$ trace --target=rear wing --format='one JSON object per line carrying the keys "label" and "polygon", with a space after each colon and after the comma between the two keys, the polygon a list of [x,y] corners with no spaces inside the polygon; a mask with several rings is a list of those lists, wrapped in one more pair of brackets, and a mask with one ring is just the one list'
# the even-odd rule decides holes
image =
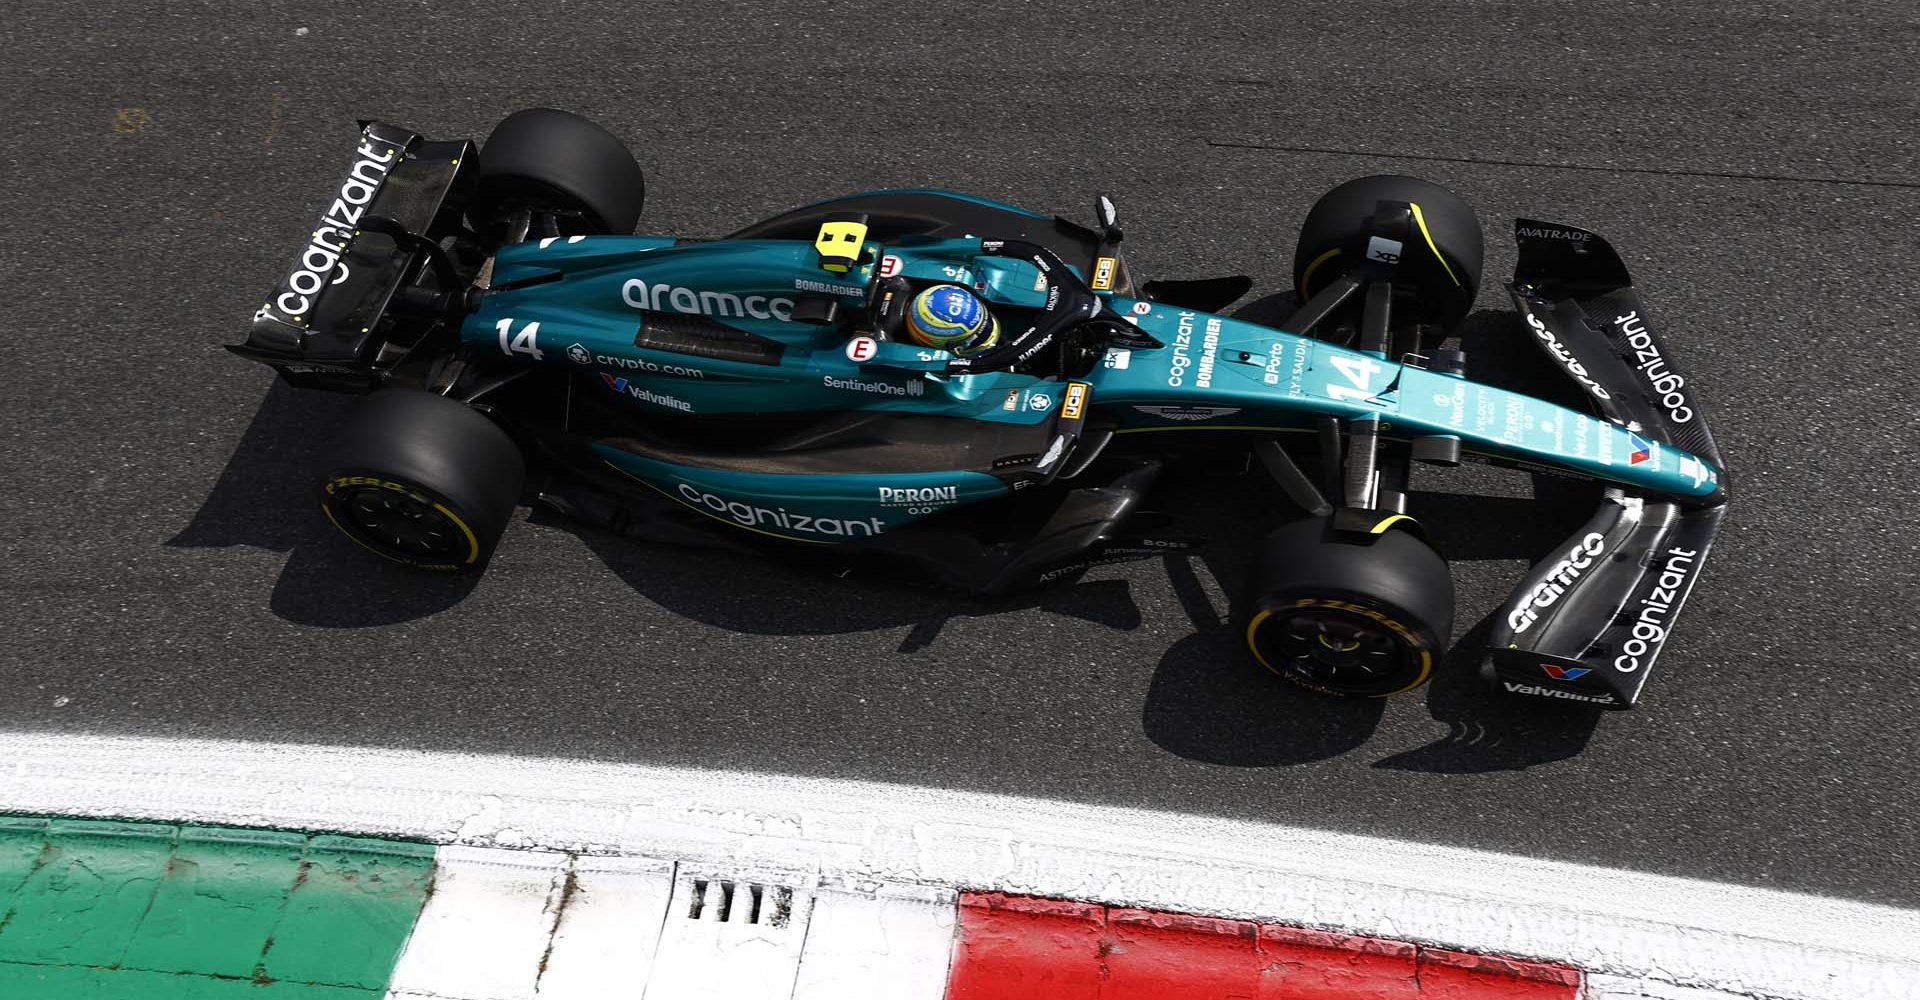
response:
{"label": "rear wing", "polygon": [[1635,704],[1710,551],[1726,511],[1725,470],[1700,403],[1678,371],[1616,251],[1599,236],[1576,227],[1522,219],[1515,224],[1520,256],[1509,291],[1533,339],[1586,394],[1603,418],[1624,426],[1652,449],[1668,446],[1691,454],[1680,463],[1681,472],[1716,488],[1706,498],[1679,498],[1608,489],[1597,512],[1583,527],[1532,568],[1496,616],[1481,674],[1487,681],[1510,693],[1623,709]]}
{"label": "rear wing", "polygon": [[365,122],[345,173],[321,204],[318,222],[286,272],[254,315],[244,344],[228,346],[236,354],[272,365],[297,386],[364,390],[372,385],[375,356],[383,342],[388,309],[401,286],[432,274],[438,236],[458,228],[459,199],[455,195],[463,164],[477,164],[471,141],[433,141],[384,122]]}

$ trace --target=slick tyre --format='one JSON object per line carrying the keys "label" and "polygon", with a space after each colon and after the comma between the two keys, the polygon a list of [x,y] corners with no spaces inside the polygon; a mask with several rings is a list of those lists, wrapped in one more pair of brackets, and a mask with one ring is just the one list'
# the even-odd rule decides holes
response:
{"label": "slick tyre", "polygon": [[1447,189],[1431,182],[1401,175],[1375,175],[1348,181],[1327,192],[1314,204],[1301,228],[1294,261],[1295,289],[1303,302],[1366,258],[1377,227],[1374,218],[1379,201],[1406,202],[1418,207],[1410,233],[1401,234],[1400,263],[1393,265],[1397,283],[1410,282],[1412,295],[1395,302],[1396,313],[1421,322],[1450,327],[1466,317],[1476,296],[1483,267],[1483,239],[1477,215],[1465,201]]}
{"label": "slick tyre", "polygon": [[321,508],[330,522],[349,538],[379,555],[420,569],[445,572],[477,572],[486,564],[509,521],[524,479],[524,460],[512,439],[488,418],[460,403],[422,390],[390,389],[367,395],[337,441],[320,485]]}
{"label": "slick tyre", "polygon": [[558,210],[561,235],[632,234],[644,202],[644,174],[625,143],[587,118],[556,109],[532,108],[513,113],[499,123],[481,148],[479,172],[468,216],[477,230],[485,232],[499,217],[519,206]]}
{"label": "slick tyre", "polygon": [[1353,697],[1384,697],[1425,684],[1445,650],[1452,626],[1453,588],[1445,561],[1427,544],[1404,530],[1389,530],[1364,542],[1333,536],[1325,519],[1310,518],[1278,528],[1263,541],[1254,570],[1243,635],[1255,661],[1285,679],[1323,694]]}

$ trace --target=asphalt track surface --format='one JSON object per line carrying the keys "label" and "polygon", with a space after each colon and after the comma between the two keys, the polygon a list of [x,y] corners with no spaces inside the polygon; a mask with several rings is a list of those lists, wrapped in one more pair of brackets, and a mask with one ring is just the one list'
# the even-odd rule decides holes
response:
{"label": "asphalt track surface", "polygon": [[[1920,703],[1916,570],[1915,285],[1920,26],[1907,3],[1750,3],[1723,11],[1633,2],[1385,3],[928,6],[555,4],[140,4],[30,4],[0,24],[4,243],[0,554],[0,727],[520,753],[836,776],[1135,805],[1428,841],[1920,906],[1920,796],[1911,767]],[[1540,372],[1497,283],[1513,262],[1504,220],[1518,213],[1586,225],[1620,245],[1729,457],[1735,501],[1729,525],[1637,711],[1623,715],[1494,699],[1457,656],[1428,689],[1384,703],[1340,704],[1293,692],[1243,661],[1222,618],[1270,496],[1243,479],[1184,479],[1163,503],[1221,528],[1205,558],[1104,567],[1076,586],[1000,603],[809,575],[743,557],[631,542],[541,516],[515,522],[485,577],[451,582],[391,568],[329,534],[308,492],[317,454],[350,400],[291,392],[222,350],[288,262],[342,166],[357,117],[379,117],[443,136],[481,136],[508,110],[542,103],[585,112],[632,142],[651,178],[644,230],[711,236],[818,196],[883,186],[946,186],[1078,216],[1102,188],[1123,206],[1135,269],[1172,278],[1241,271],[1284,285],[1297,224],[1320,190],[1362,173],[1412,172],[1454,187],[1482,210],[1490,261],[1470,346]],[[1592,493],[1484,472],[1416,483],[1455,569],[1468,639],[1523,568],[1586,517]]]}

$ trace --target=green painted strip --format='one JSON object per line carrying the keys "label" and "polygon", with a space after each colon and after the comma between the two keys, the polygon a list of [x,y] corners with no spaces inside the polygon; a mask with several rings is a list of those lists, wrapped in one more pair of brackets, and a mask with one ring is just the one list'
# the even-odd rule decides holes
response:
{"label": "green painted strip", "polygon": [[5,904],[26,880],[38,864],[46,846],[47,821],[43,819],[0,817],[0,918],[5,916]]}
{"label": "green painted strip", "polygon": [[240,978],[252,977],[298,876],[307,840],[302,834],[267,831],[191,829],[182,829],[147,917],[137,930],[120,965],[124,968],[166,972],[191,972]]}
{"label": "green painted strip", "polygon": [[0,996],[10,1000],[384,1000],[385,990],[298,983],[271,983],[138,971],[0,964]]}
{"label": "green painted strip", "polygon": [[430,889],[434,852],[431,845],[270,831],[0,817],[0,999],[30,1000],[380,1000]]}
{"label": "green painted strip", "polygon": [[0,962],[47,965],[115,966],[121,961],[132,935],[148,911],[172,846],[174,827],[146,824],[55,820],[48,827],[48,846],[34,870],[12,896],[12,905],[0,934]]}
{"label": "green painted strip", "polygon": [[312,981],[385,988],[404,942],[420,913],[430,885],[434,852],[431,845],[316,835],[308,847],[304,878],[294,891],[264,963],[266,975],[277,980]]}

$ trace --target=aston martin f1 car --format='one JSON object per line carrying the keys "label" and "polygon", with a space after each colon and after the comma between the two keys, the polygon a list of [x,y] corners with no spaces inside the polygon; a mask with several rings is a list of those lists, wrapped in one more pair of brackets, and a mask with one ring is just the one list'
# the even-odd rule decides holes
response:
{"label": "aston martin f1 car", "polygon": [[[1496,617],[1481,670],[1491,686],[1513,694],[1625,709],[1636,701],[1704,564],[1725,511],[1725,471],[1692,384],[1679,374],[1619,256],[1603,238],[1571,225],[1519,219],[1512,296],[1525,330],[1585,398],[1580,410],[1465,378],[1465,355],[1445,338],[1471,308],[1484,259],[1478,218],[1449,190],[1414,178],[1378,175],[1336,186],[1313,207],[1300,233],[1289,314],[1267,324],[1220,313],[1250,290],[1249,278],[1142,281],[1124,260],[1118,211],[1101,195],[1089,225],[950,191],[890,190],[839,197],[786,212],[719,239],[632,235],[644,200],[641,171],[623,142],[591,122],[557,110],[531,109],[506,118],[485,142],[433,140],[385,123],[365,122],[341,181],[323,203],[318,225],[233,352],[274,367],[292,386],[364,394],[317,486],[324,515],[352,540],[383,556],[433,571],[480,569],[522,501],[644,537],[668,513],[760,545],[845,567],[882,564],[975,592],[999,592],[1071,577],[1095,563],[1176,553],[1202,541],[1142,504],[1173,455],[1204,440],[1236,447],[1291,500],[1258,550],[1239,625],[1253,659],[1285,678],[1326,694],[1381,697],[1426,682],[1452,635],[1453,585],[1408,502],[1410,463],[1479,462],[1598,481],[1603,499],[1588,522],[1534,565]],[[962,285],[987,302],[1005,333],[986,351],[964,357],[902,336],[907,300],[932,284]]]}

